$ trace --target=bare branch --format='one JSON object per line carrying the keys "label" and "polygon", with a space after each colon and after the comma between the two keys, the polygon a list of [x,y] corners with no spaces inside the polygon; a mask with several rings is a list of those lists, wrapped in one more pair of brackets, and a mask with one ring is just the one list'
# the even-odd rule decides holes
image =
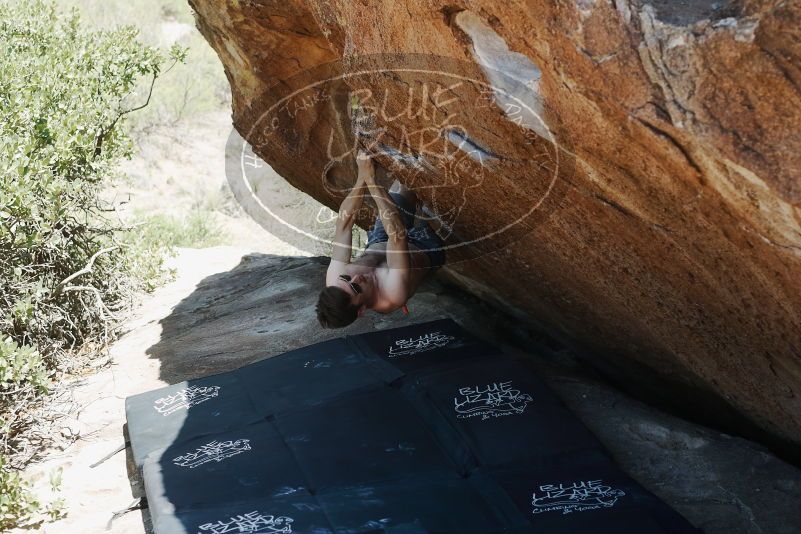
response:
{"label": "bare branch", "polygon": [[64,289],[68,283],[78,277],[91,272],[95,261],[101,254],[107,253],[119,248],[117,245],[102,249],[93,254],[85,267],[69,276],[60,282],[55,288],[52,294],[52,298],[58,296]]}
{"label": "bare branch", "polygon": [[64,292],[75,291],[88,291],[94,293],[99,307],[104,320],[108,320],[108,318],[117,319],[116,315],[108,309],[103,301],[100,291],[96,288],[91,286],[68,286],[63,289]]}

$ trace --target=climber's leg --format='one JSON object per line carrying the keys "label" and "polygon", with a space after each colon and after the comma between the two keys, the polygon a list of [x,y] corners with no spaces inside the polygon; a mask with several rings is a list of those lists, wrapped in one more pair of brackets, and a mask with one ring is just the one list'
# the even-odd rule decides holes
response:
{"label": "climber's leg", "polygon": [[400,195],[405,198],[408,203],[416,207],[417,203],[417,197],[416,193],[412,190],[407,188],[401,183],[396,179],[390,188],[389,193],[396,193]]}
{"label": "climber's leg", "polygon": [[389,190],[389,194],[398,208],[401,216],[407,229],[412,228],[415,223],[415,219],[417,204],[417,194],[412,190],[407,188],[396,179],[391,186]]}
{"label": "climber's leg", "polygon": [[[395,204],[407,230],[411,229],[415,226],[416,196],[413,191],[406,188],[395,179],[389,191],[389,195],[391,199]],[[367,233],[368,240],[365,249],[369,248],[372,244],[388,241],[389,237],[386,232],[380,217],[377,216],[373,226]]]}

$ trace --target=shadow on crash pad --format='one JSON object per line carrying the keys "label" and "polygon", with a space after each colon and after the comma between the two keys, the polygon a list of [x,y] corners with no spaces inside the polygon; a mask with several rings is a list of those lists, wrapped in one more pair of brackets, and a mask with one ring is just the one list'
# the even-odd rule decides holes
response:
{"label": "shadow on crash pad", "polygon": [[228,373],[187,381],[126,399],[126,412],[134,459],[142,474],[156,534],[437,532],[442,533],[496,532],[677,534],[701,532],[619,469],[600,443],[527,366],[505,355],[493,345],[473,337],[451,320],[438,321],[336,339],[268,358]]}

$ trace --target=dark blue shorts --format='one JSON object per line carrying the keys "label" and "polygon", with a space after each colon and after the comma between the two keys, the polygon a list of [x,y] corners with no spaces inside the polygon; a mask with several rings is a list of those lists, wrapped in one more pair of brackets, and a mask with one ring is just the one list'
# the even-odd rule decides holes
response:
{"label": "dark blue shorts", "polygon": [[[436,269],[444,265],[446,258],[443,241],[426,225],[414,227],[416,207],[399,193],[391,192],[388,194],[397,207],[407,230],[407,239],[409,244],[426,253],[429,258],[431,269]],[[381,220],[377,217],[373,228],[367,232],[368,240],[365,250],[376,243],[388,242],[389,237]]]}

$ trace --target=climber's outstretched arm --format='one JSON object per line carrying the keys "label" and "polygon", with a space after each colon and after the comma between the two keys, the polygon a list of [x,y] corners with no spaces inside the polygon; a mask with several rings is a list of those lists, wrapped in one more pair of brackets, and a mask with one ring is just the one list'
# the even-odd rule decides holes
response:
{"label": "climber's outstretched arm", "polygon": [[331,260],[326,276],[326,285],[334,285],[338,276],[344,273],[344,266],[350,262],[352,250],[352,228],[357,219],[358,213],[363,203],[364,195],[367,190],[365,176],[360,170],[356,183],[340,206],[336,224]]}
{"label": "climber's outstretched arm", "polygon": [[364,178],[371,196],[376,203],[381,221],[388,236],[386,252],[387,265],[389,269],[389,275],[382,288],[383,296],[399,307],[405,304],[409,297],[410,268],[406,227],[395,203],[384,188],[374,181],[374,167],[370,155],[361,152],[357,158],[361,173],[364,168]]}

